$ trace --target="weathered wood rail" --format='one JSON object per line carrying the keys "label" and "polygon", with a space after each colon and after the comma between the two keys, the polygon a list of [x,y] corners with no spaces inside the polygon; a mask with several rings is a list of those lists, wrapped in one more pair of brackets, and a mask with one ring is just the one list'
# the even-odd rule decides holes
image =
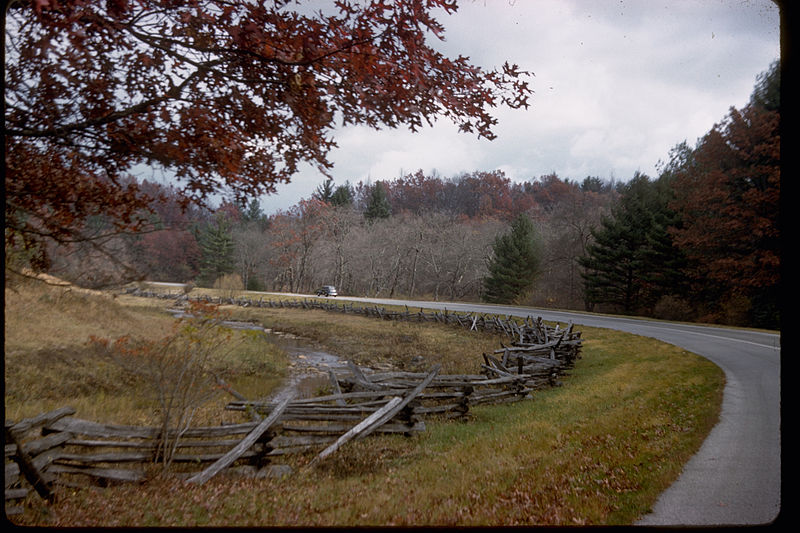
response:
{"label": "weathered wood rail", "polygon": [[[6,423],[6,436],[13,436],[15,444],[6,444],[6,481],[7,501],[9,487],[19,482],[23,476],[32,487],[35,480],[48,487],[56,481],[66,485],[76,484],[77,476],[89,478],[102,485],[117,482],[132,482],[145,480],[144,465],[153,464],[158,458],[160,447],[160,430],[152,427],[130,426],[99,423],[72,417],[75,412],[73,408],[66,407],[14,424]],[[261,421],[212,427],[190,428],[179,437],[173,463],[195,465],[217,461],[238,444],[259,425]],[[238,458],[250,464],[264,464],[270,449],[268,434],[248,447]],[[29,457],[37,477],[33,478],[19,466],[20,451]]]}
{"label": "weathered wood rail", "polygon": [[[505,334],[511,339],[523,345],[527,343],[546,343],[557,340],[564,333],[545,325],[541,317],[534,320],[530,315],[521,323],[509,316],[504,318],[496,315],[476,313],[461,313],[450,311],[426,310],[411,311],[406,305],[404,311],[388,310],[384,307],[372,306],[361,306],[316,299],[282,299],[239,297],[214,297],[207,295],[199,295],[193,296],[180,293],[152,291],[134,287],[125,289],[123,293],[135,296],[184,301],[198,301],[220,305],[235,305],[243,307],[275,308],[313,309],[372,317],[388,320],[398,320],[422,322],[434,322],[455,325],[471,330]],[[573,341],[580,338],[580,332],[568,336],[566,340]]]}
{"label": "weathered wood rail", "polygon": [[[321,397],[295,400],[290,397],[271,407],[267,417],[251,422],[210,427],[194,427],[180,433],[172,462],[189,483],[202,483],[221,472],[235,467],[241,472],[256,475],[272,464],[273,458],[292,453],[303,452],[327,446],[320,458],[326,457],[352,438],[362,438],[373,432],[410,434],[424,430],[424,423],[414,416],[408,405],[432,379],[437,369],[414,390],[402,389],[364,394],[342,394],[349,400],[358,399],[358,403],[329,407],[328,400],[341,398]],[[33,487],[43,499],[53,499],[54,485],[81,486],[90,481],[101,486],[123,482],[141,482],[147,479],[147,467],[158,461],[162,434],[158,428],[99,423],[74,417],[75,410],[69,407],[63,408],[15,423],[6,420],[5,465],[6,514],[11,515],[23,511],[17,502],[27,497]],[[176,434],[172,431],[167,437],[175,441]]]}
{"label": "weathered wood rail", "polygon": [[[311,300],[263,300],[199,297],[210,303],[265,307],[290,307],[352,313],[388,320],[411,320],[454,324],[472,330],[504,332],[510,341],[492,354],[484,354],[477,374],[441,375],[437,366],[428,372],[380,372],[350,364],[346,370],[329,372],[332,394],[308,398],[289,398],[278,403],[243,399],[239,394],[225,409],[245,412],[250,422],[212,427],[195,427],[181,433],[172,461],[190,483],[201,483],[223,471],[237,469],[255,475],[272,465],[275,459],[288,454],[321,450],[311,464],[322,460],[348,442],[375,433],[396,433],[411,435],[425,430],[426,416],[465,417],[471,406],[523,400],[536,390],[561,384],[559,380],[580,356],[581,343],[580,332],[546,325],[541,318],[521,320],[474,314],[398,311]],[[22,511],[18,503],[34,489],[41,498],[52,499],[54,484],[80,485],[90,481],[102,486],[112,483],[145,481],[148,467],[158,461],[163,439],[158,428],[104,424],[76,418],[73,408],[66,407],[15,423],[5,421],[5,486],[7,515]],[[140,296],[186,299],[185,295],[166,295],[136,289],[128,292]]]}

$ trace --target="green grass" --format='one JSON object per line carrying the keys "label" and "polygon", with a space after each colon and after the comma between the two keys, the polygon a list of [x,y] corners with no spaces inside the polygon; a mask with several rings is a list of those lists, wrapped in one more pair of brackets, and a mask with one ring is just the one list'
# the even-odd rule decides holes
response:
{"label": "green grass", "polygon": [[[58,501],[49,507],[32,498],[28,511],[16,520],[19,524],[47,526],[347,526],[410,525],[415,526],[631,524],[644,513],[679,474],[686,461],[696,451],[718,418],[724,377],[720,369],[703,358],[655,340],[607,330],[582,327],[584,342],[583,356],[560,387],[535,392],[533,400],[499,406],[474,407],[468,421],[428,421],[427,431],[413,437],[377,436],[350,443],[314,468],[303,468],[314,455],[287,457],[297,473],[284,479],[249,480],[220,476],[197,488],[173,479],[155,479],[143,485],[126,485],[99,490],[60,489]],[[496,338],[482,339],[452,327],[430,324],[394,324],[366,318],[323,312],[251,309],[236,311],[237,315],[307,337],[330,351],[364,364],[372,357],[407,365],[417,353],[453,369],[480,366],[480,353],[498,346]],[[125,302],[128,312],[148,314],[137,298]]]}

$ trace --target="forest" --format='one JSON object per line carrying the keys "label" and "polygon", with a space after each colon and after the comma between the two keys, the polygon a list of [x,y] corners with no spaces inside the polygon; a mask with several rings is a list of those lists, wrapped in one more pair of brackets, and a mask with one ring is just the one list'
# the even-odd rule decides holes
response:
{"label": "forest", "polygon": [[[758,80],[748,104],[742,109],[731,108],[728,114],[693,146],[684,141],[674,146],[655,178],[639,173],[622,182],[589,175],[579,180],[550,174],[515,183],[500,171],[477,171],[447,178],[419,170],[393,180],[336,183],[328,177],[300,203],[267,216],[255,197],[246,202],[228,198],[212,209],[185,208],[169,187],[145,181],[137,185],[163,200],[154,204],[148,229],[134,233],[109,232],[105,239],[50,246],[51,271],[74,282],[97,287],[134,279],[192,283],[208,287],[309,293],[322,284],[334,284],[342,295],[491,301],[746,326],[777,327],[779,322],[780,248],[779,205],[780,179],[780,68],[777,60]],[[99,235],[109,228],[101,215],[90,220]]]}
{"label": "forest", "polygon": [[[740,110],[735,107],[694,144],[680,138],[650,176],[637,172],[618,181],[600,176],[559,176],[553,173],[513,181],[500,170],[480,169],[450,177],[419,170],[391,179],[333,182],[330,155],[339,125],[417,129],[437,118],[447,118],[462,132],[490,140],[496,136],[495,108],[527,109],[534,75],[507,61],[494,69],[474,65],[464,56],[445,57],[434,45],[445,37],[439,18],[458,9],[452,0],[339,3],[330,11],[311,12],[299,4],[206,0],[198,2],[60,2],[11,2],[6,10],[5,115],[5,270],[47,272],[91,288],[115,286],[135,280],[171,281],[210,287],[309,293],[322,284],[336,284],[339,294],[501,302],[737,325],[776,328],[780,319],[780,63],[778,59],[758,77],[749,100]],[[293,178],[302,163],[319,169],[319,183],[299,202],[276,213],[263,213],[259,201]],[[169,179],[159,182],[136,178],[133,168],[144,168]]]}

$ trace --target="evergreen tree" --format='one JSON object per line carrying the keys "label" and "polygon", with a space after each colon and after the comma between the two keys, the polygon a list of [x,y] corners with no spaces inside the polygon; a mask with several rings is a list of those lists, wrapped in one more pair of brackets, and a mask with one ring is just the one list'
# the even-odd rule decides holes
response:
{"label": "evergreen tree", "polygon": [[388,200],[385,189],[382,183],[379,180],[372,188],[371,192],[364,215],[369,222],[379,218],[388,218],[391,214],[391,206]]}
{"label": "evergreen tree", "polygon": [[593,176],[587,176],[580,185],[580,189],[585,192],[591,192],[600,193],[609,186],[600,178]]}
{"label": "evergreen tree", "polygon": [[352,205],[355,195],[352,187],[348,180],[344,185],[337,186],[332,195],[330,201],[331,204],[337,207]]}
{"label": "evergreen tree", "polygon": [[329,177],[328,179],[317,187],[312,195],[312,198],[330,204],[333,196],[334,191],[333,184],[333,179]]}
{"label": "evergreen tree", "polygon": [[625,313],[649,311],[662,295],[678,293],[681,276],[682,256],[673,245],[668,229],[675,221],[675,217],[668,207],[670,189],[664,180],[653,182],[645,175],[637,173],[623,190],[619,203],[612,209],[611,217],[604,217],[599,228],[591,231],[595,241],[587,247],[587,255],[579,259],[579,263],[587,270],[582,274],[585,285],[586,301],[591,304],[601,303],[613,305]]}
{"label": "evergreen tree", "polygon": [[758,80],[750,99],[751,105],[759,106],[768,111],[780,111],[781,77],[781,65],[780,60],[775,60],[770,66],[768,70],[758,76]]}
{"label": "evergreen tree", "polygon": [[212,222],[208,223],[199,235],[199,242],[201,250],[201,259],[200,274],[197,282],[202,286],[211,287],[218,278],[234,271],[234,261],[233,257],[234,245],[231,229],[231,223],[227,217],[218,213]]}
{"label": "evergreen tree", "polygon": [[244,224],[256,224],[261,230],[266,229],[269,223],[269,219],[264,213],[258,200],[254,198],[252,198],[245,208],[241,210],[241,222]]}
{"label": "evergreen tree", "polygon": [[493,256],[488,266],[489,273],[484,279],[484,300],[491,303],[510,303],[518,300],[528,292],[532,287],[539,269],[540,259],[540,245],[537,233],[530,219],[525,215],[519,215],[512,223],[510,231],[496,238],[493,248]]}

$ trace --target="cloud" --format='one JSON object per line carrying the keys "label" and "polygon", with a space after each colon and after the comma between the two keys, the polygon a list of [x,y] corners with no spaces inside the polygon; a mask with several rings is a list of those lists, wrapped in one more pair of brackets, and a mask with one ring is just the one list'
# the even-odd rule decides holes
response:
{"label": "cloud", "polygon": [[[654,177],[657,161],[666,158],[671,147],[685,140],[692,144],[725,116],[731,106],[742,107],[748,100],[757,78],[780,53],[778,8],[769,0],[703,0],[480,0],[462,2],[456,16],[439,18],[446,28],[446,40],[435,45],[448,56],[464,55],[483,68],[499,67],[506,60],[534,73],[532,106],[527,110],[496,109],[498,138],[489,142],[459,132],[445,119],[415,134],[403,129],[372,130],[364,127],[347,127],[337,133],[338,148],[331,154],[336,182],[397,178],[401,172],[436,171],[447,177],[464,172],[501,169],[514,180],[528,180],[554,171],[562,178],[581,179],[587,175],[628,180],[637,169]],[[273,206],[287,207],[312,193],[323,177],[310,169],[303,170],[290,185],[280,187],[278,196],[264,199],[265,210]]]}

